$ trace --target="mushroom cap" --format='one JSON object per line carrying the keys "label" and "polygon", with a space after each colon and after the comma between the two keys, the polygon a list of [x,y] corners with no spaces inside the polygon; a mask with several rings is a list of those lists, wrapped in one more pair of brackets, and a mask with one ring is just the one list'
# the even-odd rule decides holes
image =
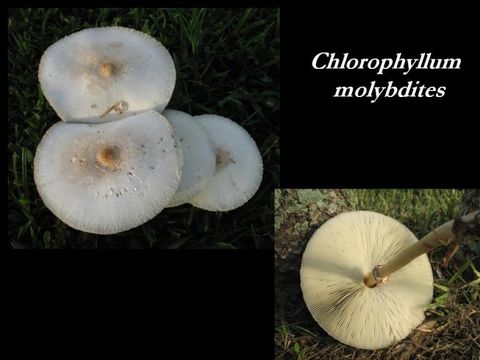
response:
{"label": "mushroom cap", "polygon": [[358,348],[369,349],[376,349],[389,346],[403,339],[424,320],[424,308],[431,302],[433,291],[433,276],[427,255],[422,255],[391,275],[389,280],[372,288],[367,287],[362,280],[377,265],[386,263],[402,250],[418,240],[410,230],[396,220],[384,215],[367,211],[355,211],[341,214],[329,220],[318,229],[309,241],[303,256],[300,272],[302,289],[305,302],[313,317],[328,334],[341,342]]}
{"label": "mushroom cap", "polygon": [[[171,56],[162,44],[145,33],[124,27],[101,27],[81,30],[61,39],[50,46],[43,55],[40,62],[38,75],[43,93],[60,118],[65,121],[95,123],[104,122],[130,116],[149,109],[154,109],[160,112],[164,110],[173,93],[176,76],[174,64]],[[102,117],[101,116],[110,109],[108,113]]]}
{"label": "mushroom cap", "polygon": [[60,219],[73,228],[86,232],[100,234],[113,234],[141,225],[155,216],[168,204],[175,193],[181,178],[182,158],[176,147],[172,127],[166,119],[155,111],[148,111],[141,114],[105,124],[57,123],[47,131],[37,148],[34,161],[34,179],[39,193],[46,206]]}
{"label": "mushroom cap", "polygon": [[262,180],[263,170],[262,157],[255,142],[244,128],[231,120],[221,116],[208,114],[194,117],[206,130],[214,146],[216,154],[216,168],[215,173],[201,193],[190,201],[191,205],[210,211],[228,211],[236,208],[247,202],[255,193],[258,189]]}
{"label": "mushroom cap", "polygon": [[168,109],[162,113],[173,126],[177,143],[183,154],[183,164],[182,175],[180,183],[176,193],[168,206],[171,207],[180,205],[188,202],[201,192],[215,172],[215,153],[214,148],[205,129],[190,115],[184,112]]}

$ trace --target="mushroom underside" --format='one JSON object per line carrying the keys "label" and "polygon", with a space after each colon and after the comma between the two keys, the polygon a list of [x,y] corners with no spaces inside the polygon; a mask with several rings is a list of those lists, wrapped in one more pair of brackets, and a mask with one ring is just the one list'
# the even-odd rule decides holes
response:
{"label": "mushroom underside", "polygon": [[344,213],[328,221],[319,228],[311,238],[303,255],[301,270],[301,286],[305,302],[313,317],[328,334],[345,344],[364,349],[377,349],[389,346],[405,338],[423,321],[425,306],[431,302],[433,291],[433,278],[427,255],[420,256],[390,276],[388,280],[371,288],[364,283],[364,278],[376,265],[388,262],[399,252],[418,240],[407,228],[392,218],[371,211]]}

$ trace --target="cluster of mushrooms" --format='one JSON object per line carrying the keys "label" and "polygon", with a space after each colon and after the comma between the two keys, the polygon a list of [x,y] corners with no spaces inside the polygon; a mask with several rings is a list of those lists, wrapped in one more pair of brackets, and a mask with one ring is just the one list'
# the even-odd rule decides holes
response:
{"label": "cluster of mushrooms", "polygon": [[110,234],[121,232],[143,224],[166,208],[188,203],[210,211],[229,211],[242,205],[254,195],[260,186],[263,172],[262,158],[255,142],[245,130],[232,120],[216,115],[193,116],[180,111],[165,109],[173,93],[176,77],[175,67],[171,55],[160,42],[144,33],[124,27],[102,27],[82,30],[57,41],[46,50],[42,57],[39,68],[39,79],[44,96],[62,120],[48,130],[38,146],[34,161],[34,179],[39,193],[46,206],[61,220],[73,228],[89,233]]}

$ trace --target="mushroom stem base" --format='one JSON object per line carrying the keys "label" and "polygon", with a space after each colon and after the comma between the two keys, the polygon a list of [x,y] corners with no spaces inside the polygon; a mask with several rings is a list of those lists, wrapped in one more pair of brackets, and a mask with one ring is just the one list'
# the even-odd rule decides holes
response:
{"label": "mushroom stem base", "polygon": [[367,287],[372,288],[376,286],[377,284],[386,283],[390,278],[390,276],[386,276],[382,277],[380,274],[380,269],[383,265],[378,265],[373,268],[373,269],[364,279],[364,283]]}

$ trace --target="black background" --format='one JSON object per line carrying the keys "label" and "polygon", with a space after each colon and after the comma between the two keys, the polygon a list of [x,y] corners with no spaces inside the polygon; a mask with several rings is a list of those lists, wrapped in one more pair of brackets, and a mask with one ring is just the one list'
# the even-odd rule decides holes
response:
{"label": "black background", "polygon": [[[281,59],[282,63],[281,102],[282,107],[281,138],[281,188],[403,187],[463,187],[479,185],[477,179],[479,134],[477,130],[478,114],[478,62],[476,41],[478,37],[477,22],[472,19],[473,8],[445,7],[438,4],[421,8],[403,3],[396,8],[353,7],[343,3],[337,7],[301,7],[292,2],[282,7]],[[322,51],[335,52],[339,58],[345,53],[358,58],[394,58],[399,51],[406,58],[418,58],[421,52],[431,53],[434,58],[462,58],[461,70],[413,70],[405,77],[400,70],[386,70],[382,76],[371,70],[314,70],[311,65],[314,56]],[[340,85],[369,86],[374,79],[378,86],[386,86],[391,79],[397,87],[405,86],[410,79],[429,86],[447,86],[444,98],[380,98],[373,104],[370,98],[333,98],[335,87]]]}
{"label": "black background", "polygon": [[270,250],[235,250],[229,251],[211,250],[137,250],[33,251],[9,250],[8,262],[2,261],[2,298],[4,314],[9,318],[5,324],[5,343],[18,359],[27,353],[46,355],[50,358],[113,359],[155,359],[267,359],[273,356],[273,256]]}

